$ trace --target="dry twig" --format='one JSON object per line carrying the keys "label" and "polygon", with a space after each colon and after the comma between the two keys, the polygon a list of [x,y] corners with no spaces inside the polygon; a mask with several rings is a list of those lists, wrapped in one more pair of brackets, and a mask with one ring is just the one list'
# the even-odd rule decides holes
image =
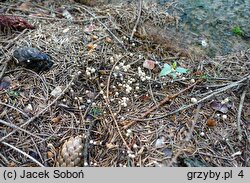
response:
{"label": "dry twig", "polygon": [[185,145],[186,145],[186,143],[190,141],[192,137],[195,125],[199,116],[200,108],[201,108],[201,104],[200,103],[197,107],[196,112],[194,119],[192,123],[192,125],[187,136],[185,140],[182,144],[179,150],[174,157],[168,164],[167,166],[169,167],[172,166],[173,163],[176,162],[177,159],[183,150]]}
{"label": "dry twig", "polygon": [[242,136],[241,123],[241,115],[243,107],[246,94],[247,90],[247,87],[245,87],[242,94],[240,98],[240,102],[238,112],[237,118],[237,122],[238,136],[240,142],[242,140]]}
{"label": "dry twig", "polygon": [[[19,127],[21,128],[27,125],[37,118],[48,110],[53,104],[57,102],[60,97],[61,99],[61,97],[68,89],[71,85],[71,84],[74,80],[75,76],[74,76],[65,88],[60,94],[58,97],[57,97],[49,104],[44,109],[40,111],[34,116],[28,120],[23,124]],[[0,141],[1,142],[17,131],[17,129],[14,130],[7,135],[1,138]]]}
{"label": "dry twig", "polygon": [[139,0],[139,7],[137,19],[133,29],[132,30],[131,36],[130,37],[130,41],[134,40],[133,39],[134,33],[136,32],[137,28],[138,25],[140,20],[142,8],[142,0]]}
{"label": "dry twig", "polygon": [[25,152],[21,150],[6,142],[1,142],[2,144],[7,146],[22,154],[38,165],[41,167],[44,167],[44,165],[39,162],[31,156],[26,153]]}

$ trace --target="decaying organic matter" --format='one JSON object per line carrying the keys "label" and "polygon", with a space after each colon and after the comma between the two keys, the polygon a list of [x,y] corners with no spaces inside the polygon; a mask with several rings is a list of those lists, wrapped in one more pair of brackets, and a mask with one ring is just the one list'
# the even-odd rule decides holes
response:
{"label": "decaying organic matter", "polygon": [[1,31],[12,30],[16,30],[21,31],[25,29],[35,29],[35,27],[20,17],[16,16],[2,15],[0,15],[0,29]]}

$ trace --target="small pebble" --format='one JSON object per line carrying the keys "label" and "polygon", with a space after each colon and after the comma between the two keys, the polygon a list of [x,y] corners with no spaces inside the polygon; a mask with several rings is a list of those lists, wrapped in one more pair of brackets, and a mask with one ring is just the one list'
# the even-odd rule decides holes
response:
{"label": "small pebble", "polygon": [[197,99],[195,98],[191,98],[191,102],[195,104],[196,102],[197,104]]}

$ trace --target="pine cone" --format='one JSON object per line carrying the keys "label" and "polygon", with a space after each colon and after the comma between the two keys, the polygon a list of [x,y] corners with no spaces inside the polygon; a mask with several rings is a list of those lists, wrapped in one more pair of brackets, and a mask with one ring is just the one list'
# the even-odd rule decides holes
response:
{"label": "pine cone", "polygon": [[83,137],[81,136],[75,136],[77,137],[72,137],[65,142],[62,146],[58,156],[57,159],[56,166],[59,167],[79,167],[83,166]]}

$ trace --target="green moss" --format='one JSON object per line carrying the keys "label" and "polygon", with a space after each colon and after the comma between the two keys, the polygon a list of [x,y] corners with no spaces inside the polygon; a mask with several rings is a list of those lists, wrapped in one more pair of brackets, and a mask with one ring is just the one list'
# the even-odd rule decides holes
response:
{"label": "green moss", "polygon": [[242,30],[239,26],[235,26],[232,30],[232,31],[235,35],[244,36],[244,32]]}

